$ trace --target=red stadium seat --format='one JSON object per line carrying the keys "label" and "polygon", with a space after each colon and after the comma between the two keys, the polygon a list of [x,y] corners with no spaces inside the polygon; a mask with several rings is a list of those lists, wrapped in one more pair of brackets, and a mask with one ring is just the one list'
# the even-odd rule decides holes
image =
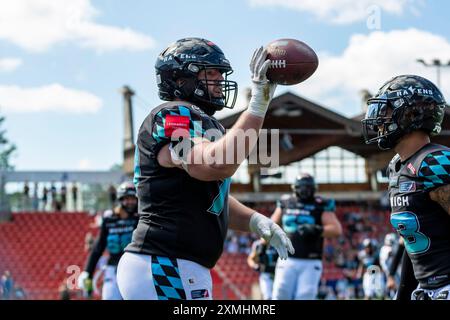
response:
{"label": "red stadium seat", "polygon": [[61,282],[70,274],[66,274],[66,268],[70,265],[80,265],[87,259],[84,250],[84,238],[86,233],[91,230],[88,226],[95,220],[86,213],[13,213],[13,221],[0,224],[0,273],[1,274],[6,270],[10,270],[16,284],[21,286],[25,291],[29,299],[58,299],[58,288]]}

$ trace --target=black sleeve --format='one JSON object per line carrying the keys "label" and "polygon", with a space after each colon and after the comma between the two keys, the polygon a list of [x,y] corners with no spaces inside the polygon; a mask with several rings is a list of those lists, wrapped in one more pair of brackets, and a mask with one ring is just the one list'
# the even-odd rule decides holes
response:
{"label": "black sleeve", "polygon": [[413,291],[417,288],[418,284],[417,280],[415,278],[413,269],[411,261],[406,252],[404,252],[402,262],[400,282],[396,300],[400,300],[407,301],[411,300],[411,295]]}
{"label": "black sleeve", "polygon": [[404,246],[399,244],[397,247],[397,249],[393,256],[393,258],[390,266],[389,267],[389,274],[390,276],[394,276],[400,263],[402,257],[404,252]]}
{"label": "black sleeve", "polygon": [[95,243],[88,259],[85,269],[89,274],[90,278],[92,278],[94,272],[97,264],[104,251],[106,247],[108,231],[106,227],[106,225],[105,221],[103,221],[99,235],[95,242]]}

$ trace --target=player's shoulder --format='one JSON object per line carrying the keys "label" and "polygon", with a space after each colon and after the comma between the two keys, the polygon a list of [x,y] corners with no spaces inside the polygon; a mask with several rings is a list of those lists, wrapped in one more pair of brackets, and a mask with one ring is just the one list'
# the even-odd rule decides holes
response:
{"label": "player's shoulder", "polygon": [[283,193],[277,202],[277,207],[285,208],[286,207],[291,203],[293,203],[295,200],[294,196],[291,194],[284,194]]}
{"label": "player's shoulder", "polygon": [[173,101],[164,103],[153,109],[151,113],[152,118],[159,117],[175,116],[191,118],[199,118],[206,115],[200,108],[196,106],[191,103],[184,101]]}
{"label": "player's shoulder", "polygon": [[450,148],[442,145],[435,145],[435,147],[430,150],[426,150],[422,155],[421,159],[420,168],[432,165],[438,165],[436,166],[442,165],[449,165],[450,157]]}
{"label": "player's shoulder", "polygon": [[421,154],[418,160],[419,166],[418,165],[417,175],[425,180],[424,185],[428,189],[442,185],[450,184],[450,148],[440,145],[433,145],[435,146],[430,148]]}
{"label": "player's shoulder", "polygon": [[395,154],[391,160],[390,159],[389,166],[395,165],[400,159],[400,155],[399,154]]}
{"label": "player's shoulder", "polygon": [[102,223],[104,224],[108,224],[114,222],[118,220],[118,216],[115,214],[114,214],[113,210],[105,210],[102,215]]}
{"label": "player's shoulder", "polygon": [[109,218],[113,216],[114,215],[113,210],[109,209],[107,210],[105,210],[102,215],[103,218],[106,219],[104,218]]}
{"label": "player's shoulder", "polygon": [[262,240],[260,239],[258,239],[254,241],[252,246],[254,246],[252,247],[256,250],[262,246],[263,244]]}
{"label": "player's shoulder", "polygon": [[317,204],[323,207],[325,211],[333,212],[337,209],[336,208],[335,200],[331,198],[325,198],[320,196],[316,196],[315,199],[316,204]]}

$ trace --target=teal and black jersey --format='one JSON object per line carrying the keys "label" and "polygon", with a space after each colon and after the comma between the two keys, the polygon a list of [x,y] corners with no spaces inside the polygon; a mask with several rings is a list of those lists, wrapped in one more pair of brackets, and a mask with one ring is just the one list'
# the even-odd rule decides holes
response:
{"label": "teal and black jersey", "polygon": [[389,182],[389,192],[392,212],[390,220],[392,225],[404,240],[407,253],[413,265],[415,277],[419,282],[421,287],[427,289],[434,289],[450,283],[450,216],[438,203],[430,199],[429,192],[436,188],[450,183],[450,148],[434,144],[427,144],[408,159],[402,161],[397,154],[390,163],[388,168]]}
{"label": "teal and black jersey", "polygon": [[[134,180],[137,191],[140,220],[137,228],[133,235],[132,243],[127,247],[125,251],[189,260],[200,264],[208,268],[212,268],[219,258],[222,252],[228,226],[228,198],[230,179],[226,179],[219,181],[201,181],[191,177],[186,171],[178,168],[167,168],[160,166],[157,160],[157,156],[162,147],[168,144],[170,149],[174,151],[181,141],[173,137],[177,130],[183,138],[183,143],[195,137],[202,137],[212,141],[219,138],[224,134],[225,130],[220,123],[197,107],[189,103],[181,101],[176,101],[163,104],[153,110],[140,127],[136,147]],[[177,152],[177,156],[183,156]]]}
{"label": "teal and black jersey", "polygon": [[253,245],[258,258],[259,271],[266,273],[274,274],[275,272],[276,263],[278,258],[278,254],[275,248],[262,242],[261,240],[256,240]]}
{"label": "teal and black jersey", "polygon": [[125,248],[131,241],[133,232],[138,224],[138,217],[135,215],[125,219],[120,219],[117,215],[113,215],[110,217],[105,217],[100,228],[100,233],[89,256],[85,269],[89,274],[92,277],[99,259],[106,249],[109,254],[107,265],[117,265],[123,253]]}
{"label": "teal and black jersey", "polygon": [[282,212],[282,227],[290,239],[295,250],[295,254],[290,256],[303,259],[321,259],[323,250],[323,237],[319,235],[312,237],[302,237],[298,231],[298,227],[303,224],[310,224],[322,226],[322,214],[325,212],[335,212],[335,202],[331,199],[327,200],[316,196],[310,203],[303,203],[294,195],[284,195],[277,203],[277,207],[281,208]]}

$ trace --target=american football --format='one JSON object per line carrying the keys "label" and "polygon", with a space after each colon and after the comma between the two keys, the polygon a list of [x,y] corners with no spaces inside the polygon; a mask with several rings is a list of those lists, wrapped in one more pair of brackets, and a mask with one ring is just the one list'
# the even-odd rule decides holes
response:
{"label": "american football", "polygon": [[268,59],[273,60],[268,70],[267,76],[269,80],[281,85],[291,85],[298,84],[306,80],[314,73],[318,66],[318,58],[313,49],[303,42],[295,39],[281,39],[270,42],[267,47],[268,53]]}

